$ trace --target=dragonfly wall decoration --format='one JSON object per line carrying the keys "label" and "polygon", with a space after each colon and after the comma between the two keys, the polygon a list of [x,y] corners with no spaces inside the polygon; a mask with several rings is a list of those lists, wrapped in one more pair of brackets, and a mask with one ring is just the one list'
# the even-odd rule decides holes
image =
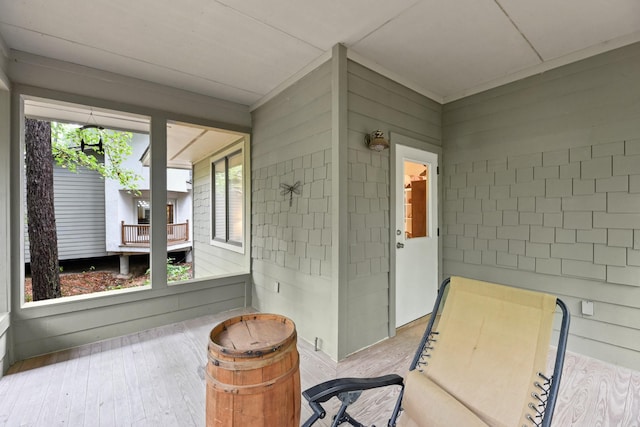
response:
{"label": "dragonfly wall decoration", "polygon": [[290,207],[292,206],[292,202],[293,194],[300,195],[301,193],[301,185],[300,181],[296,181],[293,185],[288,185],[284,183],[281,183],[280,186],[281,189],[280,194],[286,197],[287,193],[289,196],[290,200]]}

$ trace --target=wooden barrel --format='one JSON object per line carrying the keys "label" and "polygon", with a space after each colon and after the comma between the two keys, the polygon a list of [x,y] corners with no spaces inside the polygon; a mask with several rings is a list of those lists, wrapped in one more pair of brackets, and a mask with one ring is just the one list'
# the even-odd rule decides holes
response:
{"label": "wooden barrel", "polygon": [[212,329],[209,339],[208,352],[206,400],[206,418],[207,426],[249,427],[299,427],[301,398],[299,364],[299,356],[296,345],[296,333],[295,324],[288,318],[274,314],[250,314],[231,318],[221,323]]}

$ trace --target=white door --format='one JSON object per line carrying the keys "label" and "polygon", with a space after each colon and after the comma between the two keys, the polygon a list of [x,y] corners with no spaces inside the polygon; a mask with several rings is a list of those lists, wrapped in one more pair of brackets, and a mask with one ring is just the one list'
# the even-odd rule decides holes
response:
{"label": "white door", "polygon": [[427,151],[396,144],[395,148],[396,152],[396,222],[395,227],[396,275],[395,279],[396,295],[396,327],[406,324],[431,312],[436,298],[438,286],[438,250],[437,181],[438,155]]}

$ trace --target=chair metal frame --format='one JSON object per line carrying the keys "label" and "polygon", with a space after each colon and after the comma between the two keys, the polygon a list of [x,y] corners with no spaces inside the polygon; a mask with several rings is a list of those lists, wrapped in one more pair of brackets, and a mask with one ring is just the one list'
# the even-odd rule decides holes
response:
{"label": "chair metal frame", "polygon": [[[393,385],[401,386],[400,392],[388,423],[388,427],[395,427],[397,418],[400,414],[404,389],[403,377],[394,374],[372,378],[341,378],[327,381],[305,390],[302,394],[309,403],[313,413],[302,427],[310,427],[318,420],[326,417],[326,412],[321,404],[336,396],[342,403],[338,412],[334,417],[331,426],[336,427],[343,423],[348,423],[355,427],[366,427],[351,417],[346,411],[348,406],[356,401],[363,391]],[[550,427],[558,395],[567,344],[570,321],[570,313],[565,303],[560,299],[556,297],[556,304],[560,309],[562,316],[554,366],[552,375],[548,378],[541,373],[537,373],[543,381],[543,384],[535,383],[541,393],[533,393],[533,398],[540,402],[535,408],[533,404],[529,405],[537,414],[535,418],[528,416],[529,421],[536,427]],[[430,344],[437,332],[432,331],[436,316],[432,315],[429,320],[425,331],[410,366],[409,371],[415,370],[420,364],[424,354],[430,349]],[[440,285],[432,313],[437,314],[441,305],[446,289],[450,282],[450,278],[446,278]]]}

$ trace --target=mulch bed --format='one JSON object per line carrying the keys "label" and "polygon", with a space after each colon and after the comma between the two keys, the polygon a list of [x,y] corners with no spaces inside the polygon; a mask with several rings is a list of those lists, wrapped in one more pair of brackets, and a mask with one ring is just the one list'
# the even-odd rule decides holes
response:
{"label": "mulch bed", "polygon": [[[60,273],[61,291],[63,296],[70,296],[100,292],[117,289],[127,288],[145,285],[149,278],[148,275],[139,276],[128,279],[118,278],[116,273],[109,271],[88,271],[90,272],[72,273]],[[31,301],[32,290],[30,277],[25,278],[25,301]]]}

